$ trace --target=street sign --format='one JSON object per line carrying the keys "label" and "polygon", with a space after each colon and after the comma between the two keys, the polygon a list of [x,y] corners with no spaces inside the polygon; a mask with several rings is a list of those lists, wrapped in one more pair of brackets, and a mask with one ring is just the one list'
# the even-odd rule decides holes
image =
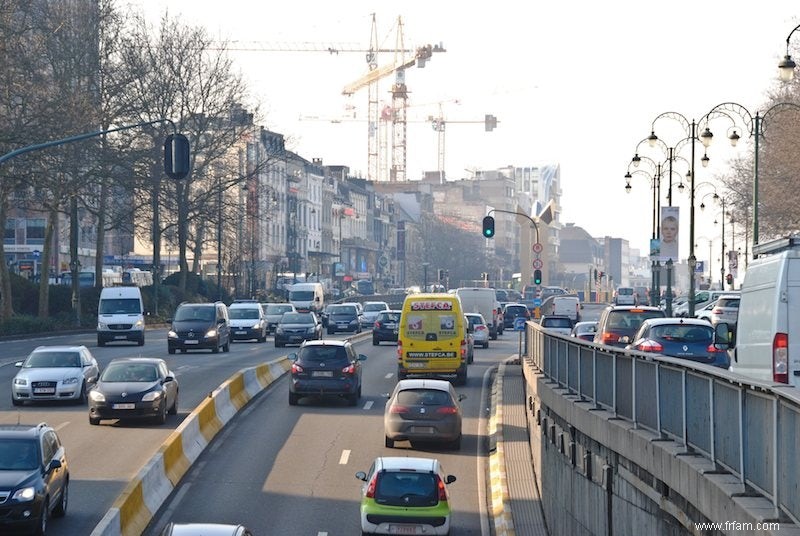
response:
{"label": "street sign", "polygon": [[388,266],[389,262],[388,258],[384,255],[383,255],[379,257],[378,262],[378,263],[381,268],[385,268]]}
{"label": "street sign", "polygon": [[32,256],[35,258],[39,258],[41,254],[42,253],[38,250],[34,250],[33,252],[32,250]]}
{"label": "street sign", "polygon": [[535,298],[534,297],[533,302],[534,307],[540,307],[542,304],[542,299],[540,298]]}
{"label": "street sign", "polygon": [[533,244],[533,252],[537,253],[541,253],[543,249],[542,243],[538,243],[538,242]]}
{"label": "street sign", "polygon": [[518,317],[514,319],[514,330],[517,331],[524,331],[526,322],[526,319],[523,317]]}
{"label": "street sign", "polygon": [[543,263],[541,259],[538,258],[533,260],[532,265],[533,269],[540,269],[543,267]]}

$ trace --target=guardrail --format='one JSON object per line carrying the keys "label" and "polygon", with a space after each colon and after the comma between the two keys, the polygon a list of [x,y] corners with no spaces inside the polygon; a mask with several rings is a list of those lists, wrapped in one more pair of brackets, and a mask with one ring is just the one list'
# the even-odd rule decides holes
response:
{"label": "guardrail", "polygon": [[600,409],[605,409],[641,428],[647,429],[679,443],[689,452],[701,455],[737,477],[743,485],[757,491],[772,503],[775,519],[790,517],[796,524],[800,518],[800,448],[800,394],[795,389],[753,380],[718,368],[685,360],[598,345],[578,339],[547,332],[534,322],[527,322],[527,357],[524,366],[532,366],[561,388]]}

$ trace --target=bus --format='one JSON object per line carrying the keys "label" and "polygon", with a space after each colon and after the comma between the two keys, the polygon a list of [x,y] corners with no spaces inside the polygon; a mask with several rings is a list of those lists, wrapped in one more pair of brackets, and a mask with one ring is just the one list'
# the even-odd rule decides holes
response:
{"label": "bus", "polygon": [[138,287],[149,286],[153,284],[153,275],[151,271],[143,270],[136,268],[131,268],[123,271],[121,275],[121,283],[127,285],[134,285]]}

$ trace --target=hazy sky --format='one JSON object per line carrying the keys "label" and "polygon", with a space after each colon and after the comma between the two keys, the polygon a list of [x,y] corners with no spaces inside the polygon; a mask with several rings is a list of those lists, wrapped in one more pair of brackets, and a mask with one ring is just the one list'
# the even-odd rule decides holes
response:
{"label": "hazy sky", "polygon": [[[451,180],[467,176],[465,169],[492,169],[503,166],[560,163],[562,183],[562,222],[573,222],[597,236],[623,237],[646,254],[651,229],[652,195],[647,177],[635,174],[632,193],[625,195],[623,177],[637,144],[650,133],[652,119],[664,112],[677,111],[689,119],[701,117],[720,102],[735,101],[755,113],[763,103],[765,91],[777,83],[777,63],[785,52],[785,38],[800,21],[797,1],[677,0],[667,3],[572,1],[526,2],[503,0],[485,3],[407,0],[403,2],[329,1],[259,2],[248,0],[132,0],[155,19],[166,10],[188,24],[202,25],[221,38],[289,45],[296,42],[369,44],[372,12],[376,13],[380,43],[394,49],[396,18],[402,15],[406,48],[442,42],[448,52],[434,55],[425,68],[406,70],[410,109],[408,132],[408,177],[415,178],[437,167],[437,136],[425,119],[436,112],[441,101],[447,125],[445,152],[447,177]],[[348,98],[340,94],[343,87],[368,71],[363,53],[234,52],[234,57],[263,110],[265,127],[289,136],[292,150],[309,159],[321,157],[325,164],[345,164],[367,176],[367,125],[360,122],[332,123],[299,119],[307,116],[340,117],[350,113],[365,118],[368,97],[365,89]],[[709,153],[711,164],[705,171],[697,162],[697,181],[713,181],[733,152],[723,138],[727,125],[711,126],[717,135]],[[696,237],[715,238],[714,251],[719,250],[719,227],[711,224],[719,209],[697,212]],[[688,195],[674,192],[672,197],[681,208],[680,257],[688,256]],[[686,137],[673,121],[658,121],[655,133],[670,143]],[[482,121],[485,113],[496,115],[500,123],[494,132],[484,132],[483,123],[458,123],[454,121]],[[381,100],[390,100],[391,75],[380,84]],[[708,241],[699,240],[698,259],[708,256]],[[747,134],[735,150],[748,151]],[[796,32],[791,45],[800,47],[800,32]],[[378,63],[390,63],[392,56],[384,53]]]}

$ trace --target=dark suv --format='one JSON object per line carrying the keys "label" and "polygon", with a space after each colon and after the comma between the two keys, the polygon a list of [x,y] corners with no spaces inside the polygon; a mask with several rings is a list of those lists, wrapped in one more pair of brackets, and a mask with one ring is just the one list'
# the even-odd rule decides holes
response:
{"label": "dark suv", "polygon": [[526,320],[530,320],[530,312],[525,304],[513,303],[508,303],[503,310],[503,324],[505,329],[513,329],[515,319],[519,317],[525,318]]}
{"label": "dark suv", "polygon": [[210,349],[214,353],[218,353],[221,347],[224,352],[229,352],[231,332],[227,308],[223,302],[207,303],[191,303],[185,302],[179,305],[171,322],[171,328],[168,333],[168,353],[173,354],[178,350],[184,353],[188,350],[201,349]]}
{"label": "dark suv", "polygon": [[356,353],[354,346],[349,341],[328,339],[303,342],[298,353],[290,353],[287,358],[292,362],[289,404],[296,405],[302,396],[331,396],[344,397],[352,407],[357,405],[361,395],[362,361],[367,360],[365,355]]}
{"label": "dark suv", "polygon": [[327,314],[328,318],[327,323],[327,330],[328,334],[334,334],[339,331],[345,331],[357,333],[361,333],[361,329],[362,316],[359,311],[357,304],[353,303],[332,304],[328,309]]}
{"label": "dark suv", "polygon": [[603,310],[598,321],[593,342],[618,347],[623,347],[632,342],[643,321],[652,318],[664,318],[666,313],[660,308],[648,306],[618,306],[612,305]]}
{"label": "dark suv", "polygon": [[0,533],[23,530],[36,534],[45,534],[49,516],[60,517],[66,514],[68,498],[69,472],[64,448],[54,429],[44,423],[36,425],[0,425]]}

